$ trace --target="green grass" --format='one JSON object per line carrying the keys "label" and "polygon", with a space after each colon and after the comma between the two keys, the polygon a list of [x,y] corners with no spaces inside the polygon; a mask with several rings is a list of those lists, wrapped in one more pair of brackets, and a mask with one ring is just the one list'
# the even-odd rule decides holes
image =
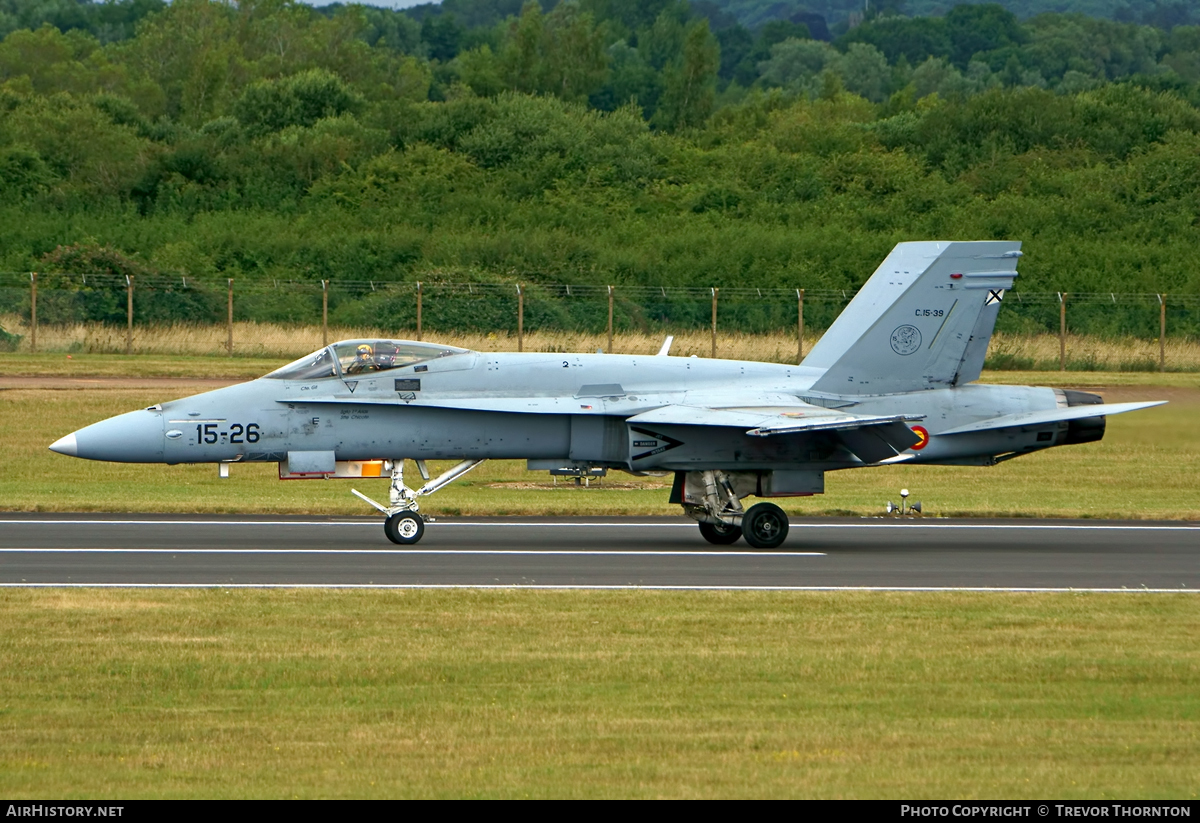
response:
{"label": "green grass", "polygon": [[983,372],[980,383],[1011,385],[1028,385],[1052,387],[1118,387],[1133,386],[1183,388],[1200,388],[1200,374],[1194,373],[1172,372],[1068,371],[1002,371],[995,370]]}
{"label": "green grass", "polygon": [[[909,488],[931,516],[970,515],[1190,519],[1200,518],[1200,499],[1195,486],[1196,465],[1200,465],[1199,393],[1185,389],[1131,389],[1121,396],[1172,397],[1168,406],[1109,418],[1107,437],[1099,443],[1053,449],[989,468],[896,466],[828,473],[824,496],[784,500],[784,508],[795,514],[879,514],[901,487]],[[275,464],[234,465],[230,479],[218,479],[215,465],[179,466],[95,463],[51,453],[45,447],[62,435],[109,416],[171,398],[158,389],[95,389],[76,391],[17,389],[0,392],[0,437],[3,441],[0,509],[31,511],[123,511],[371,514],[371,510],[349,493],[352,486],[380,500],[386,497],[386,480],[279,482]],[[435,515],[574,514],[676,515],[679,507],[667,504],[669,480],[612,473],[602,486],[581,489],[565,483],[553,487],[547,473],[526,473],[523,461],[492,461],[423,501],[423,510]]]}
{"label": "green grass", "polygon": [[257,797],[596,797],[1195,798],[1200,759],[1200,613],[1195,596],[480,591],[11,590],[0,592],[0,795],[12,798]]}

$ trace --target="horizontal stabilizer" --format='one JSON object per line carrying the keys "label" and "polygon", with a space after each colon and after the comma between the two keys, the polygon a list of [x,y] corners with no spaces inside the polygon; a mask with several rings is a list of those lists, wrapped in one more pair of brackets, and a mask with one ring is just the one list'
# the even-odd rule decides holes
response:
{"label": "horizontal stabilizer", "polygon": [[1057,422],[1119,414],[1166,404],[1167,401],[1152,401],[1094,405],[1085,405],[1006,415],[989,419],[939,432],[939,436],[961,434],[1006,428],[1021,427],[1034,427]]}
{"label": "horizontal stabilizer", "polygon": [[865,463],[879,463],[897,456],[901,452],[919,443],[922,439],[900,420],[841,431],[837,434],[843,445]]}

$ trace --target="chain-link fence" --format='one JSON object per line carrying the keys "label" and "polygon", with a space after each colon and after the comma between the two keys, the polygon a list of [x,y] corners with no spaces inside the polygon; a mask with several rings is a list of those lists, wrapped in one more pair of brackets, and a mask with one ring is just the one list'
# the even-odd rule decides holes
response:
{"label": "chain-link fence", "polygon": [[[721,331],[745,334],[818,332],[828,327],[854,295],[852,291],[801,288],[677,287],[451,282],[439,279],[416,281],[229,279],[216,280],[164,275],[65,274],[0,272],[0,315],[19,316],[36,351],[38,327],[93,323],[126,328],[127,349],[131,347],[135,328],[183,323],[227,327],[227,350],[234,352],[234,323],[249,321],[302,325],[371,327],[418,339],[435,333],[502,332],[516,336],[519,349],[527,332],[560,331],[610,335],[631,332],[655,334],[705,330],[713,336],[713,354]],[[1166,340],[1194,340],[1200,330],[1200,294],[1008,292],[996,331],[1016,335],[1060,335],[1065,363],[1067,334],[1158,341],[1159,367],[1164,367]]]}

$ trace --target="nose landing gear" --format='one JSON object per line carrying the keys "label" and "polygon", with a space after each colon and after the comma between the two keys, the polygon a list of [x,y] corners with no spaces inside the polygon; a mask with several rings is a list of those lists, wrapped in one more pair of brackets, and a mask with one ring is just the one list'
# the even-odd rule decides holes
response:
{"label": "nose landing gear", "polygon": [[391,542],[402,545],[409,545],[417,543],[422,538],[425,528],[424,517],[418,513],[412,512],[402,512],[387,516],[384,525],[384,530],[386,535]]}
{"label": "nose landing gear", "polygon": [[464,460],[435,479],[429,480],[423,461],[416,461],[422,477],[428,481],[420,488],[414,491],[405,485],[403,477],[404,459],[390,461],[391,481],[389,492],[389,506],[384,506],[352,488],[352,493],[386,515],[384,531],[389,541],[401,545],[411,545],[420,541],[425,531],[425,518],[418,512],[419,506],[417,498],[431,494],[480,465],[484,460]]}

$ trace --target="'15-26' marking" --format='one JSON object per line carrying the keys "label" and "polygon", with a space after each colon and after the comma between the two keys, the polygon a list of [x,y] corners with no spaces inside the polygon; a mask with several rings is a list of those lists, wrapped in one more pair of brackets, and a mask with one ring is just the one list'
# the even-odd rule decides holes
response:
{"label": "'15-26' marking", "polygon": [[257,443],[260,438],[260,425],[253,423],[244,425],[240,424],[232,424],[227,432],[218,430],[218,424],[214,423],[196,424],[197,434],[197,443],[213,444],[217,443],[219,438],[223,438],[227,436],[230,443]]}

